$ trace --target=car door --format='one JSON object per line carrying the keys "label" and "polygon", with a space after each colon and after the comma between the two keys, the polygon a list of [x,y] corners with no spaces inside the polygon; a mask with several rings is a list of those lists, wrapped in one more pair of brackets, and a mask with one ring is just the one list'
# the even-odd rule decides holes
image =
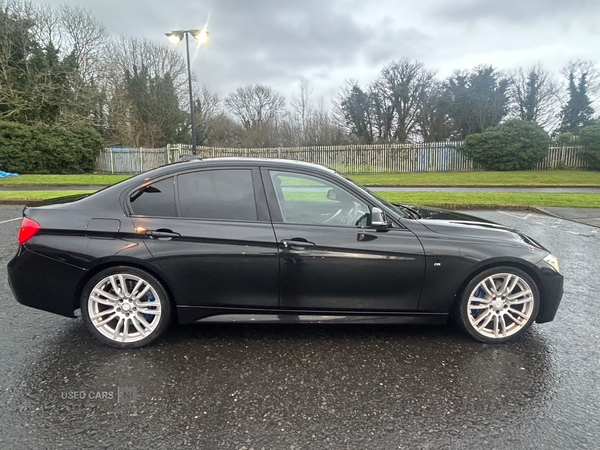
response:
{"label": "car door", "polygon": [[144,236],[143,240],[162,270],[184,295],[189,305],[220,307],[278,307],[279,287],[278,283],[279,267],[277,247],[265,200],[259,173],[247,168],[236,168],[195,170],[178,174],[142,187],[131,193],[130,200],[134,225]]}
{"label": "car door", "polygon": [[423,248],[414,234],[405,228],[397,225],[392,228],[372,229],[366,226],[372,205],[349,188],[314,174],[270,169],[261,169],[280,253],[280,307],[288,309],[386,311],[417,311],[424,275],[425,265]]}

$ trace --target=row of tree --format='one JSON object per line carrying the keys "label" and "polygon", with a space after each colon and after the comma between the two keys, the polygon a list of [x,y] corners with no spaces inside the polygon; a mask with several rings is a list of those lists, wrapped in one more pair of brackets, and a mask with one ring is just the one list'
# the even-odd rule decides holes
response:
{"label": "row of tree", "polygon": [[336,109],[343,122],[355,136],[367,143],[415,140],[436,141],[451,139],[463,139],[468,135],[493,127],[509,117],[538,123],[548,131],[560,133],[568,132],[576,134],[579,129],[592,123],[594,112],[591,99],[598,91],[598,73],[593,63],[578,61],[570,63],[563,69],[567,87],[563,90],[555,79],[539,65],[525,69],[519,69],[507,75],[489,66],[479,66],[467,71],[458,71],[445,80],[437,80],[435,72],[428,70],[422,63],[405,59],[387,65],[370,85],[363,87],[351,80],[339,95]]}
{"label": "row of tree", "polygon": [[[256,85],[241,87],[223,99],[194,81],[197,144],[233,147],[262,147],[420,141],[461,139],[512,118],[539,123],[548,131],[577,133],[579,129],[593,122],[593,102],[598,91],[598,72],[593,63],[577,61],[565,66],[562,83],[539,65],[505,74],[490,66],[479,66],[442,79],[418,61],[403,59],[385,66],[371,84],[361,85],[356,81],[348,81],[331,105],[314,100],[309,82],[302,78],[296,93],[287,104],[283,95],[266,86]],[[190,141],[190,118],[188,113],[186,64],[180,53],[166,46],[145,40],[109,36],[105,28],[88,10],[67,5],[56,9],[19,0],[0,1],[0,120],[31,124],[91,126],[98,131],[109,145],[160,147],[170,143]]]}

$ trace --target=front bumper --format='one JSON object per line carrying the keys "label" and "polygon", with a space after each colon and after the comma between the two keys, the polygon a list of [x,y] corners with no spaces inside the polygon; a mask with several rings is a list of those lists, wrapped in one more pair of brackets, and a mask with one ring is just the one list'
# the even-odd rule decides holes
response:
{"label": "front bumper", "polygon": [[537,323],[543,323],[552,321],[555,317],[563,295],[563,287],[564,277],[545,262],[540,260],[534,267],[539,282],[538,286],[542,300],[536,320]]}

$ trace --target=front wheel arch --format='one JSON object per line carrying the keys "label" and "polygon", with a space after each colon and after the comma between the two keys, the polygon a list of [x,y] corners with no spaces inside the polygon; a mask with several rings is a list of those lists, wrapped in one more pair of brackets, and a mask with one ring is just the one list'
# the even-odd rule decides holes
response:
{"label": "front wheel arch", "polygon": [[458,308],[461,298],[466,288],[470,281],[481,273],[489,269],[496,267],[510,267],[521,270],[531,277],[535,283],[539,292],[540,298],[540,307],[539,305],[538,316],[544,307],[544,300],[545,296],[542,285],[540,282],[540,278],[530,266],[513,261],[497,261],[477,268],[468,275],[466,276],[461,285],[455,294],[450,311],[450,319],[456,323]]}
{"label": "front wheel arch", "polygon": [[492,266],[483,271],[475,272],[457,297],[455,312],[455,318],[458,325],[473,338],[483,343],[504,343],[521,337],[536,320],[541,304],[541,295],[538,287],[539,283],[527,272],[518,267],[504,264]]}

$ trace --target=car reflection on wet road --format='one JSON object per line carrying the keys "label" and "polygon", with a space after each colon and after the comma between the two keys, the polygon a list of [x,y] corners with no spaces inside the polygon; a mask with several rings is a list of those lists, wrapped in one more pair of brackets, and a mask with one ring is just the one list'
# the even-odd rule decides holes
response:
{"label": "car reflection on wet road", "polygon": [[[0,448],[225,448],[230,449],[293,448],[458,448],[597,448],[600,441],[600,310],[597,306],[600,290],[600,237],[593,227],[528,213],[480,211],[474,214],[514,227],[543,243],[558,256],[565,279],[565,294],[555,322],[533,326],[523,339],[503,345],[486,345],[475,342],[452,326],[386,326],[211,324],[173,328],[159,343],[141,349],[124,351],[107,347],[90,337],[80,320],[68,319],[21,306],[12,299],[3,270],[0,315]],[[4,266],[14,254],[19,221],[1,222],[20,216],[21,207],[0,206],[0,253]]]}

